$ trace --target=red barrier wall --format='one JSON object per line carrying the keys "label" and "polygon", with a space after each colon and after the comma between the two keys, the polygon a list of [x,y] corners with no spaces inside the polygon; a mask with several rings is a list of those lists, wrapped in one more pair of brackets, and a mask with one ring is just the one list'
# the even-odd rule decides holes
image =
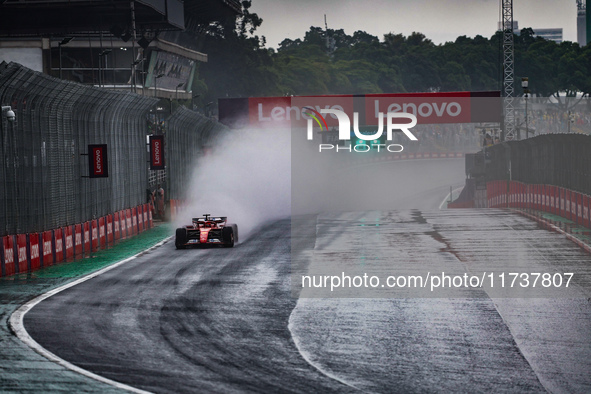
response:
{"label": "red barrier wall", "polygon": [[68,261],[72,261],[74,257],[74,237],[73,226],[68,226],[63,228],[63,233],[65,241],[65,260]]}
{"label": "red barrier wall", "polygon": [[17,252],[18,272],[20,273],[28,271],[27,250],[27,234],[19,234],[16,236],[17,242]]}
{"label": "red barrier wall", "polygon": [[43,266],[49,266],[54,264],[54,250],[53,231],[46,231],[42,233],[42,258]]}
{"label": "red barrier wall", "polygon": [[50,266],[65,260],[72,260],[77,256],[104,247],[118,239],[140,233],[152,227],[152,217],[148,203],[139,206],[121,211],[95,220],[38,233],[11,235],[0,238],[0,276],[5,276],[37,269],[44,266]]}
{"label": "red barrier wall", "polygon": [[64,258],[63,249],[63,233],[61,228],[53,230],[54,234],[54,242],[55,254],[55,258],[54,262],[57,263],[61,262]]}
{"label": "red barrier wall", "polygon": [[[591,197],[574,191],[551,185],[535,185],[525,184],[514,181],[492,181],[487,183],[487,200],[489,208],[502,208],[506,207],[517,208],[527,208],[552,213],[567,218],[580,225],[591,228]],[[467,203],[461,204],[452,203],[447,206],[452,208],[471,207]]]}
{"label": "red barrier wall", "polygon": [[5,275],[13,275],[16,271],[14,254],[15,250],[15,237],[11,235],[2,237],[4,258]]}
{"label": "red barrier wall", "polygon": [[590,216],[591,210],[591,199],[588,195],[583,195],[582,197],[583,213],[583,225],[586,227],[591,228],[591,220]]}
{"label": "red barrier wall", "polygon": [[84,246],[83,245],[83,228],[81,224],[77,224],[74,226],[75,244],[75,249],[74,247],[75,256],[78,256],[82,254]]}
{"label": "red barrier wall", "polygon": [[132,232],[135,236],[138,232],[138,225],[137,212],[136,208],[132,208],[131,210],[132,222]]}
{"label": "red barrier wall", "polygon": [[107,215],[106,220],[106,228],[107,234],[106,239],[108,244],[112,243],[113,241],[113,215]]}
{"label": "red barrier wall", "polygon": [[30,233],[29,236],[29,249],[30,251],[29,258],[31,270],[37,269],[41,267],[40,248],[40,237],[38,233]]}
{"label": "red barrier wall", "polygon": [[83,245],[84,253],[86,254],[90,253],[91,245],[91,243],[90,222],[87,222],[83,223]]}
{"label": "red barrier wall", "polygon": [[143,215],[143,206],[139,206],[138,205],[137,210],[138,228],[139,232],[143,232],[145,229],[144,230]]}
{"label": "red barrier wall", "polygon": [[117,240],[121,238],[120,223],[120,221],[119,212],[115,212],[113,215],[113,224],[114,236],[114,240]]}
{"label": "red barrier wall", "polygon": [[91,247],[93,252],[97,250],[99,246],[99,242],[98,225],[97,220],[93,220],[90,222],[91,238]]}
{"label": "red barrier wall", "polygon": [[127,235],[127,223],[126,212],[127,211],[123,210],[119,212],[120,224],[121,239],[126,239]]}
{"label": "red barrier wall", "polygon": [[149,212],[151,212],[150,205],[148,204],[144,204],[143,209],[143,220],[146,227],[147,228],[151,228],[151,224],[149,218]]}
{"label": "red barrier wall", "polygon": [[106,245],[106,232],[105,219],[106,218],[102,217],[98,219],[99,241],[101,247],[105,247]]}
{"label": "red barrier wall", "polygon": [[126,209],[128,210],[125,210],[126,219],[126,223],[127,235],[130,236],[133,234],[132,219],[131,209]]}

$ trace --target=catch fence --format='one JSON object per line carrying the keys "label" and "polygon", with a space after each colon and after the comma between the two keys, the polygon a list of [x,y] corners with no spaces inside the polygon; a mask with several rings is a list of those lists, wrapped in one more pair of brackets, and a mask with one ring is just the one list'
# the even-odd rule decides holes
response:
{"label": "catch fence", "polygon": [[591,136],[582,134],[546,134],[520,141],[513,141],[495,145],[485,149],[486,181],[505,180],[511,180],[531,184],[543,184],[557,186],[586,194],[591,196]]}
{"label": "catch fence", "polygon": [[[155,103],[154,99],[127,93],[96,88],[61,80],[33,71],[15,63],[0,65],[0,101],[3,106],[11,106],[17,117],[13,122],[3,115],[0,124],[0,155],[2,159],[0,205],[0,235],[35,232],[81,222],[144,203],[146,198],[147,179],[146,130],[146,113]],[[87,148],[88,144],[108,144],[109,178],[87,178],[89,171]]]}

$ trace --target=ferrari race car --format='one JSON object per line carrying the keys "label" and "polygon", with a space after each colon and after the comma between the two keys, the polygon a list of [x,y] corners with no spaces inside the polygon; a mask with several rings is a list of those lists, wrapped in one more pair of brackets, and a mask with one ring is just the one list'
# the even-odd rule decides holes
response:
{"label": "ferrari race car", "polygon": [[227,223],[227,217],[213,217],[209,214],[204,214],[204,217],[196,218],[192,218],[192,224],[176,229],[175,245],[177,249],[184,249],[188,246],[216,245],[226,247],[233,247],[238,241],[238,229],[236,224],[231,224]]}

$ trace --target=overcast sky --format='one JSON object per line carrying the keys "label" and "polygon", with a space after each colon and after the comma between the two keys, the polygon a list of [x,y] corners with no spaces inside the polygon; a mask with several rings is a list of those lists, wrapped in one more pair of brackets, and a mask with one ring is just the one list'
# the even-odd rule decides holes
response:
{"label": "overcast sky", "polygon": [[[284,38],[302,38],[311,26],[324,27],[324,15],[326,13],[329,29],[344,29],[347,34],[351,35],[359,29],[378,37],[382,40],[384,34],[390,32],[408,35],[414,31],[423,33],[436,44],[455,40],[458,36],[465,35],[472,37],[479,34],[486,37],[492,36],[496,30],[500,15],[500,0],[252,0],[251,11],[257,13],[263,20],[262,26],[257,30],[257,34],[267,36],[267,47],[276,48]],[[563,39],[569,41],[576,41],[576,23],[577,13],[575,0],[514,0],[514,18],[519,24],[520,29],[525,27],[540,28],[563,28]]]}

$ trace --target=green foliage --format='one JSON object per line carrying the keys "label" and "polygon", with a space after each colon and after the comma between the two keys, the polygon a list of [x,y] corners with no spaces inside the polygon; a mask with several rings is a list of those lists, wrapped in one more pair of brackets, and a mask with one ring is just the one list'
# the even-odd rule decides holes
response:
{"label": "green foliage", "polygon": [[[209,61],[202,65],[195,83],[203,102],[214,101],[221,97],[334,94],[500,90],[502,85],[502,34],[498,32],[490,38],[460,36],[455,41],[437,45],[420,33],[414,32],[408,36],[394,33],[385,34],[382,40],[363,31],[356,31],[351,37],[342,30],[324,29],[312,26],[302,39],[284,39],[276,50],[265,48],[265,38],[254,34],[263,21],[257,15],[249,12],[251,1],[245,0],[243,4],[243,15],[230,26],[210,25],[203,39],[203,51],[208,54]],[[581,93],[591,94],[591,45],[581,49],[576,43],[564,42],[560,45],[536,36],[530,27],[515,36],[515,61],[516,81],[522,76],[528,76],[532,93],[544,96],[555,95],[564,90],[571,96]],[[517,94],[521,89],[516,82]]]}

